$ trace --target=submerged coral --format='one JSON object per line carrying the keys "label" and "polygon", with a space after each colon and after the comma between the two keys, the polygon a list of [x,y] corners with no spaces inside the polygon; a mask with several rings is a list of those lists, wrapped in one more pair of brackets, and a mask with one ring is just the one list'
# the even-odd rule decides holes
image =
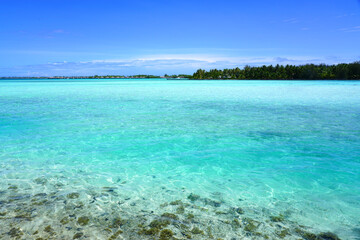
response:
{"label": "submerged coral", "polygon": [[280,215],[276,216],[270,216],[270,220],[274,222],[283,222],[285,218],[281,213]]}
{"label": "submerged coral", "polygon": [[191,193],[187,198],[191,201],[193,202],[199,200],[200,198],[200,196],[195,194]]}
{"label": "submerged coral", "polygon": [[160,236],[160,240],[168,240],[172,238],[174,234],[171,230],[167,229],[165,229],[161,231]]}
{"label": "submerged coral", "polygon": [[81,216],[83,217],[79,217],[77,221],[78,222],[80,226],[84,226],[88,224],[90,220],[87,216]]}
{"label": "submerged coral", "polygon": [[78,193],[71,193],[67,195],[67,198],[72,199],[74,199],[79,198],[80,194]]}
{"label": "submerged coral", "polygon": [[[14,239],[29,238],[29,233],[37,239],[56,239],[60,238],[73,239],[85,239],[95,235],[105,239],[113,240],[122,238],[127,239],[158,239],[162,240],[179,239],[240,239],[245,238],[268,239],[297,239],[301,238],[305,240],[340,240],[336,234],[328,232],[317,233],[307,228],[288,221],[282,214],[266,216],[265,221],[255,216],[248,216],[247,211],[240,207],[227,206],[224,202],[205,198],[193,193],[189,194],[186,198],[160,204],[155,210],[143,209],[136,205],[125,206],[124,202],[130,197],[125,196],[123,200],[116,195],[112,195],[116,188],[108,187],[101,189],[86,199],[77,192],[69,193],[65,195],[60,193],[37,193],[33,195],[19,194],[13,196],[13,189],[8,190],[11,194],[8,201],[0,200],[0,218],[7,230],[0,229],[0,237],[8,236]],[[46,226],[39,226],[32,224],[33,220],[43,217],[51,219]],[[32,226],[31,232],[20,227],[25,222]],[[61,209],[59,214],[54,214],[53,207]],[[102,207],[101,211],[96,209],[100,206]],[[111,202],[107,199],[117,199]],[[102,205],[100,201],[107,203]]]}
{"label": "submerged coral", "polygon": [[168,213],[164,213],[160,216],[166,218],[168,218],[174,220],[178,220],[179,219],[178,216],[174,215],[176,214]]}

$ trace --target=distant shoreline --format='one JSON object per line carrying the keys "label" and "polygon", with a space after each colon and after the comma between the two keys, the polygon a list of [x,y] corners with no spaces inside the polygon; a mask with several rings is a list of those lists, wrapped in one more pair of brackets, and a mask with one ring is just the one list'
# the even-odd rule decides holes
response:
{"label": "distant shoreline", "polygon": [[310,64],[296,66],[294,65],[274,65],[254,67],[246,66],[241,69],[237,67],[232,69],[225,69],[221,70],[215,69],[208,70],[199,69],[191,75],[186,74],[170,75],[166,74],[162,76],[157,75],[141,74],[128,76],[120,75],[105,75],[83,76],[64,76],[42,77],[0,77],[0,80],[5,79],[11,80],[12,79],[155,79],[178,80],[290,80],[288,81],[297,80],[360,80],[360,61],[352,63],[332,65],[318,64],[320,65]]}
{"label": "distant shoreline", "polygon": [[193,79],[189,78],[185,79],[165,78],[115,78],[89,78],[85,77],[81,78],[72,77],[66,78],[67,77],[62,78],[46,77],[30,77],[32,78],[24,77],[20,77],[4,78],[0,77],[0,81],[3,80],[83,80],[107,80],[111,79],[116,80],[133,80],[150,79],[154,79],[154,80],[158,79],[172,81],[360,81],[360,79]]}

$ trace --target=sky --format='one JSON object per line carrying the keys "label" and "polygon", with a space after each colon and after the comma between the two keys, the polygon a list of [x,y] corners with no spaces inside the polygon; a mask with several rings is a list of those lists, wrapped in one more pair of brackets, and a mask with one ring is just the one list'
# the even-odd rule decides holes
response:
{"label": "sky", "polygon": [[90,75],[177,74],[191,74],[198,69],[228,68],[277,64],[292,64],[321,63],[332,64],[360,61],[360,0],[242,0],[224,0],[220,1],[208,0],[84,0],[0,0],[0,76],[86,76]]}

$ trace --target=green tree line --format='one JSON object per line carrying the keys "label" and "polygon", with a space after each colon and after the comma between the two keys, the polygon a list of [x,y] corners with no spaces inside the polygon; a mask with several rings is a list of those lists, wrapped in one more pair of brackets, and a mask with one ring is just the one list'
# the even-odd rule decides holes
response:
{"label": "green tree line", "polygon": [[208,71],[201,69],[198,70],[193,74],[192,79],[235,79],[258,80],[360,80],[360,61],[352,63],[332,65],[318,64],[320,65],[310,64],[297,66],[293,65],[285,65],[287,66],[280,65],[272,66],[274,65],[255,67],[246,66],[242,69],[238,68],[218,70],[219,69],[213,69]]}

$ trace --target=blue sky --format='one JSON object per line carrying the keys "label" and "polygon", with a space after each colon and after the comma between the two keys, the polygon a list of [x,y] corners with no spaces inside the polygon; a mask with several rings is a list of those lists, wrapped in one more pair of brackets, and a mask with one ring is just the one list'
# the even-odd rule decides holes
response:
{"label": "blue sky", "polygon": [[360,60],[360,0],[304,0],[300,1],[278,0],[271,1],[267,0],[252,1],[248,0],[224,0],[220,1],[206,0],[179,1],[171,0],[156,0],[150,1],[126,0],[0,0],[0,76],[35,76],[117,74],[123,75],[138,74],[164,74],[191,73],[200,68],[230,68],[247,65],[325,63],[330,64]]}

